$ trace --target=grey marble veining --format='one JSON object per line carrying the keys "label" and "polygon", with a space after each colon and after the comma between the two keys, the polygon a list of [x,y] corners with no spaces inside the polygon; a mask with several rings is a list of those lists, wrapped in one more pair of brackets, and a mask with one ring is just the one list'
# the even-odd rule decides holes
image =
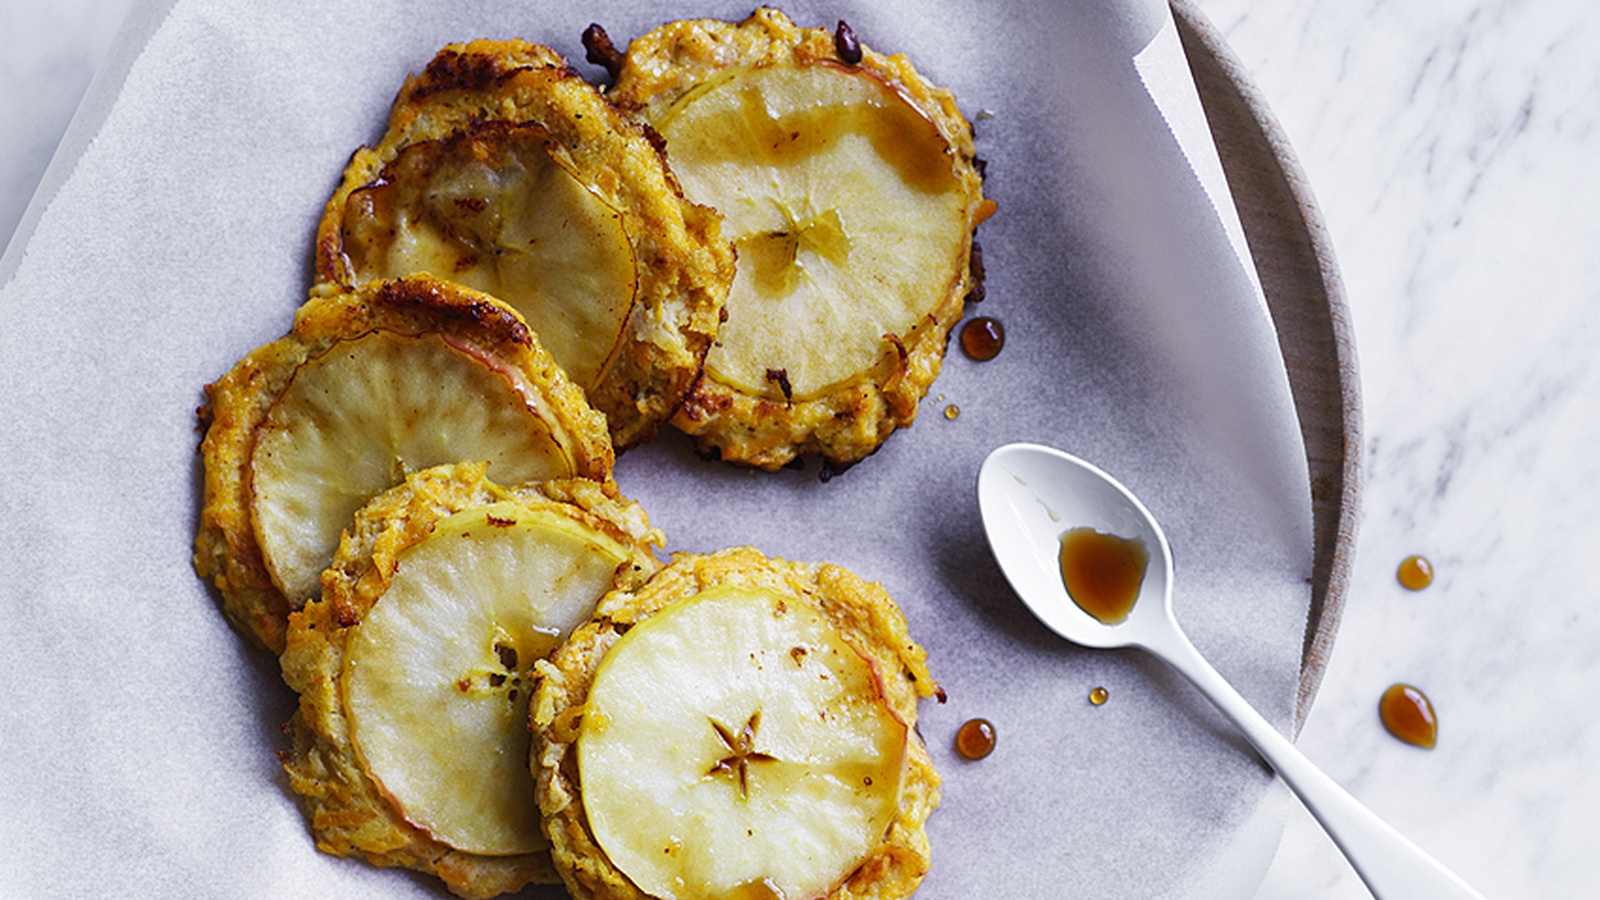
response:
{"label": "grey marble veining", "polygon": [[[1327,219],[1348,291],[1363,382],[1367,475],[1353,584],[1327,676],[1299,744],[1371,806],[1494,898],[1591,896],[1600,871],[1593,849],[1600,818],[1600,726],[1589,712],[1600,702],[1600,578],[1590,564],[1600,547],[1600,355],[1599,217],[1600,91],[1600,11],[1586,4],[1485,2],[1442,4],[1268,4],[1244,0],[1208,0],[1202,6],[1252,72],[1300,156]],[[1306,816],[1295,815],[1259,898],[1368,896],[1360,883]],[[1419,751],[1389,738],[1376,719],[1376,698],[1393,681],[1413,682],[1432,696],[1442,725],[1438,749]],[[1423,553],[1437,565],[1436,583],[1414,595],[1395,583],[1395,567],[1409,553]]]}
{"label": "grey marble veining", "polygon": [[[1204,0],[1201,4],[1251,71],[1298,152],[1331,230],[1355,321],[1367,434],[1364,509],[1350,596],[1330,667],[1299,744],[1338,780],[1491,897],[1585,897],[1600,879],[1594,836],[1600,833],[1600,673],[1600,578],[1592,565],[1600,543],[1600,223],[1600,6],[1556,1],[1269,3],[1258,0]],[[127,0],[0,5],[0,241],[10,234],[83,87],[112,37]],[[1258,899],[1366,897],[1361,884],[1307,817],[1296,811]],[[1419,751],[1389,738],[1377,721],[1376,698],[1392,681],[1414,682],[1434,699],[1442,724],[1438,749]],[[1430,589],[1412,594],[1395,583],[1395,566],[1410,552],[1428,555],[1439,573]]]}

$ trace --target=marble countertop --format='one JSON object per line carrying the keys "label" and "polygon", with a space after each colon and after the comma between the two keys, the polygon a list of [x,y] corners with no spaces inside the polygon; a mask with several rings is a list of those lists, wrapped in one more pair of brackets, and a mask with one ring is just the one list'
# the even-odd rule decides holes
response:
{"label": "marble countertop", "polygon": [[[1333,4],[1206,0],[1201,5],[1251,72],[1294,146],[1326,217],[1347,290],[1360,365],[1366,438],[1363,510],[1350,591],[1331,663],[1298,745],[1340,782],[1490,897],[1592,897],[1600,872],[1593,844],[1600,825],[1600,727],[1584,712],[1600,699],[1600,576],[1585,565],[1600,548],[1600,453],[1600,357],[1593,347],[1600,334],[1600,216],[1600,127],[1600,7],[1567,3]],[[1363,888],[1305,816],[1294,816],[1260,898],[1365,896]],[[1433,700],[1441,723],[1438,747],[1426,752],[1395,742],[1378,725],[1375,702],[1397,680],[1421,686]],[[1396,584],[1396,565],[1412,552],[1433,560],[1437,578],[1429,589],[1413,594]]]}
{"label": "marble countertop", "polygon": [[[1310,757],[1384,817],[1491,897],[1588,897],[1599,882],[1600,728],[1583,710],[1600,707],[1600,575],[1584,565],[1600,547],[1600,355],[1592,349],[1600,333],[1600,116],[1600,7],[1573,3],[1344,4],[1201,0],[1200,5],[1249,69],[1299,155],[1332,234],[1354,322],[1363,390],[1365,488],[1351,587],[1330,665],[1298,743]],[[60,0],[50,4],[0,4],[7,51],[0,59],[0,245],[9,239],[82,92],[112,41],[128,0]],[[1366,897],[1363,886],[1307,815],[1296,809],[1257,900]],[[1418,685],[1433,699],[1441,723],[1438,747],[1424,751],[1393,740],[1377,721],[1377,698],[1394,681]],[[1438,574],[1428,589],[1410,593],[1395,581],[1396,565],[1413,552],[1429,557]]]}

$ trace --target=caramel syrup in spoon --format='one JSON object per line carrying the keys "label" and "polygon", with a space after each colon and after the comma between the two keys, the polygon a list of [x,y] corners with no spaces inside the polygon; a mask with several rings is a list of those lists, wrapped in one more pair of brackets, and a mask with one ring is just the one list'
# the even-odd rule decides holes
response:
{"label": "caramel syrup in spoon", "polygon": [[1064,585],[1074,603],[1095,619],[1109,626],[1126,620],[1139,596],[1150,558],[1149,551],[1142,539],[1127,539],[1085,527],[1069,529],[1060,538],[1059,564]]}

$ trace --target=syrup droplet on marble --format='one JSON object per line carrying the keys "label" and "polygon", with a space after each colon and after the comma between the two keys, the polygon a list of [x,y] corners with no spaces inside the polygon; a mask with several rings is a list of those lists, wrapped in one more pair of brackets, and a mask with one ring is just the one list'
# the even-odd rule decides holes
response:
{"label": "syrup droplet on marble", "polygon": [[1405,558],[1400,564],[1397,571],[1397,579],[1403,587],[1413,591],[1419,591],[1429,586],[1432,582],[1434,575],[1432,564],[1425,557],[1418,555],[1412,555]]}
{"label": "syrup droplet on marble", "polygon": [[1384,691],[1379,704],[1380,717],[1386,729],[1395,737],[1403,742],[1427,749],[1434,749],[1437,738],[1437,719],[1430,700],[1418,688],[1397,682]]}
{"label": "syrup droplet on marble", "polygon": [[954,404],[949,404],[944,408],[943,413],[944,417],[948,420],[955,420],[960,416],[961,411],[958,405]]}
{"label": "syrup droplet on marble", "polygon": [[1090,691],[1088,697],[1090,703],[1095,706],[1100,706],[1106,703],[1109,698],[1109,692],[1104,686],[1097,686]]}

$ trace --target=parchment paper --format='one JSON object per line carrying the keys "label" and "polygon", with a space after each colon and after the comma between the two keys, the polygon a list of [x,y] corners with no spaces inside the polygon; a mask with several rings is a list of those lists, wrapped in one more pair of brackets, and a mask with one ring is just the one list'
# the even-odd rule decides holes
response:
{"label": "parchment paper", "polygon": [[[981,228],[989,296],[974,312],[1003,320],[1009,341],[997,360],[976,364],[953,350],[916,423],[863,463],[824,484],[815,468],[759,475],[700,460],[676,434],[622,457],[616,478],[666,532],[674,551],[751,544],[774,556],[835,561],[887,587],[904,608],[950,701],[924,704],[921,730],[945,779],[943,804],[929,823],[936,861],[919,898],[1182,897],[1244,891],[1270,858],[1277,827],[1273,779],[1193,689],[1137,653],[1079,650],[1046,633],[1012,595],[986,549],[973,496],[977,466],[991,449],[1014,439],[1050,443],[1094,461],[1131,486],[1161,520],[1176,549],[1175,608],[1201,650],[1270,718],[1286,729],[1292,717],[1311,566],[1310,501],[1304,460],[1281,361],[1164,7],[1149,1],[824,3],[788,4],[798,23],[831,27],[843,17],[871,47],[907,53],[930,79],[953,89],[975,127],[999,213]],[[173,0],[138,6],[0,268],[0,777],[0,895],[11,897],[387,897],[443,895],[433,880],[318,854],[274,756],[293,702],[272,661],[230,632],[189,562],[198,503],[195,415],[202,389],[250,349],[284,334],[309,285],[313,225],[351,150],[378,137],[399,82],[447,41],[516,35],[551,45],[589,75],[578,35],[597,20],[620,42],[672,17],[743,18],[750,5],[714,0],[553,6],[534,2],[346,0],[274,4]],[[956,727],[973,715],[995,722],[1000,744],[983,762],[961,762],[950,749]],[[1085,699],[1099,685],[1112,695],[1100,708]]]}

